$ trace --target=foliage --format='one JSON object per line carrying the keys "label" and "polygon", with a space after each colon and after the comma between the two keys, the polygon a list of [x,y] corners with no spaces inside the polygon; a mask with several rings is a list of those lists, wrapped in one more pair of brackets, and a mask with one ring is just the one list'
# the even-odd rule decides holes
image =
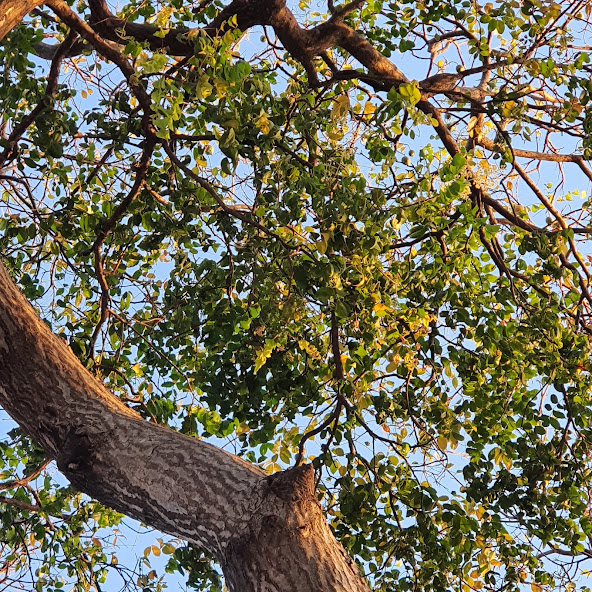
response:
{"label": "foliage", "polygon": [[[589,35],[591,4],[586,1],[356,1],[344,6],[288,5],[301,24],[328,41],[319,51],[263,13],[284,10],[275,2],[239,3],[161,1],[126,3],[109,29],[101,2],[62,4],[53,0],[10,33],[1,48],[2,252],[25,294],[88,367],[145,418],[221,444],[273,473],[302,460],[315,464],[321,500],[337,537],[358,561],[376,590],[547,590],[585,585],[586,561],[591,555],[592,427],[591,383],[590,204],[582,190],[592,177],[586,162],[591,150]],[[126,586],[155,591],[165,585],[155,571],[137,574],[118,564],[112,530],[122,517],[64,486],[25,437],[15,432],[0,446],[3,581],[32,579],[37,590],[98,589],[111,571],[119,571]],[[215,568],[199,551],[162,541],[155,548],[171,555],[167,570],[191,571],[191,587],[219,591],[221,584]],[[98,41],[85,36],[81,18],[96,28]],[[42,57],[55,41],[51,72]],[[132,26],[156,25],[143,39]],[[350,33],[332,42],[333,24]]]}

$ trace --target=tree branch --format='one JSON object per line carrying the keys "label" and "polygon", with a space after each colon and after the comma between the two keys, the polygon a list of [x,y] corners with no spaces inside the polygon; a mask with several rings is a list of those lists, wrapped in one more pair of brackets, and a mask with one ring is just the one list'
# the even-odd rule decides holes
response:
{"label": "tree branch", "polygon": [[229,540],[244,528],[258,498],[257,487],[265,475],[259,469],[211,445],[144,421],[112,394],[85,369],[63,341],[51,333],[17,289],[4,267],[0,265],[0,403],[13,419],[58,462],[58,467],[77,488],[115,509],[164,531],[201,545],[221,557]]}
{"label": "tree branch", "polygon": [[42,0],[0,0],[0,41],[6,36],[6,34],[19,24],[26,15],[42,3]]}
{"label": "tree branch", "polygon": [[144,113],[143,122],[144,131],[148,135],[155,135],[150,119],[151,113],[151,100],[144,87],[139,81],[135,70],[121,52],[99,36],[90,25],[81,19],[69,6],[64,0],[45,0],[45,4],[50,7],[60,20],[76,32],[93,46],[98,53],[118,66],[125,78],[132,92],[137,99]]}
{"label": "tree branch", "polygon": [[51,105],[51,99],[57,88],[59,75],[62,62],[70,49],[75,43],[77,36],[76,32],[70,32],[66,38],[58,47],[51,64],[47,80],[47,84],[43,99],[35,106],[29,114],[25,115],[21,121],[15,125],[7,140],[8,145],[0,154],[0,169],[15,156],[19,140],[31,124],[35,121],[37,117]]}

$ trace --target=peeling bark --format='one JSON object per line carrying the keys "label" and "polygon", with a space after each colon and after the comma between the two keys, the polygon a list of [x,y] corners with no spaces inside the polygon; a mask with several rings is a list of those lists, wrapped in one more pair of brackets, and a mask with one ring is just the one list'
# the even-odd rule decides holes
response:
{"label": "peeling bark", "polygon": [[59,468],[75,487],[111,507],[158,529],[199,545],[211,552],[221,564],[230,590],[237,592],[360,592],[368,590],[355,565],[332,535],[315,496],[313,472],[311,466],[301,466],[270,477],[254,466],[209,444],[143,420],[110,392],[86,370],[63,341],[52,333],[15,286],[4,267],[0,265],[0,404],[22,428],[56,460]]}

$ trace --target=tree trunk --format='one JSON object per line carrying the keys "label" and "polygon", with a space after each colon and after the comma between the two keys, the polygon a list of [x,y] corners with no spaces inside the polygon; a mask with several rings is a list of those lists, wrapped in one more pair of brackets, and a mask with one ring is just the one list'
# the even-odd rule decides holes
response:
{"label": "tree trunk", "polygon": [[18,25],[25,16],[35,8],[42,3],[42,0],[0,0],[0,40],[2,40],[11,29]]}
{"label": "tree trunk", "polygon": [[59,468],[75,487],[111,507],[156,528],[199,545],[212,553],[220,563],[230,590],[238,592],[355,592],[368,590],[355,565],[331,533],[315,495],[313,474],[311,466],[302,466],[271,476],[244,461],[209,444],[143,420],[111,393],[86,370],[63,341],[52,333],[15,286],[4,267],[0,263],[0,403],[19,425],[56,460]]}

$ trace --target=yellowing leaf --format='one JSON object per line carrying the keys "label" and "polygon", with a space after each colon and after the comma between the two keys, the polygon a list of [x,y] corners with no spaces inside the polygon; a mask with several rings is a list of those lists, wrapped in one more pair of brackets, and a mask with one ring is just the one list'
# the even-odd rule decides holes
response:
{"label": "yellowing leaf", "polygon": [[272,125],[270,121],[266,115],[263,112],[255,121],[256,127],[265,135],[269,134]]}
{"label": "yellowing leaf", "polygon": [[401,85],[399,88],[399,93],[403,100],[407,102],[413,106],[418,103],[421,99],[421,94],[418,85],[416,81]]}
{"label": "yellowing leaf", "polygon": [[223,123],[224,128],[229,128],[234,130],[238,130],[239,125],[237,120],[235,119],[229,119]]}
{"label": "yellowing leaf", "polygon": [[222,42],[227,45],[231,44],[234,38],[233,33],[230,29],[223,35],[222,40]]}
{"label": "yellowing leaf", "polygon": [[229,86],[229,83],[221,79],[217,78],[215,79],[214,80],[214,85],[216,88],[217,94],[220,96],[224,95]]}
{"label": "yellowing leaf", "polygon": [[382,303],[378,302],[373,306],[373,310],[376,316],[385,316],[390,310],[391,309]]}
{"label": "yellowing leaf", "polygon": [[317,348],[313,345],[303,340],[299,340],[298,343],[299,348],[305,352],[311,357],[315,359],[321,359],[321,356]]}
{"label": "yellowing leaf", "polygon": [[203,75],[199,78],[197,83],[196,90],[196,97],[199,99],[207,98],[212,93],[213,87],[210,83],[208,76]]}
{"label": "yellowing leaf", "polygon": [[168,6],[161,8],[156,17],[156,25],[160,27],[165,27],[169,20],[175,9],[171,6]]}
{"label": "yellowing leaf", "polygon": [[331,115],[331,119],[333,123],[339,122],[345,119],[349,111],[350,103],[348,94],[338,96],[333,105]]}
{"label": "yellowing leaf", "polygon": [[267,339],[265,345],[257,354],[255,361],[254,368],[254,372],[257,373],[265,364],[267,360],[271,355],[277,344],[272,340]]}
{"label": "yellowing leaf", "polygon": [[245,423],[241,423],[235,430],[235,433],[238,434],[248,433],[250,430],[249,426]]}

